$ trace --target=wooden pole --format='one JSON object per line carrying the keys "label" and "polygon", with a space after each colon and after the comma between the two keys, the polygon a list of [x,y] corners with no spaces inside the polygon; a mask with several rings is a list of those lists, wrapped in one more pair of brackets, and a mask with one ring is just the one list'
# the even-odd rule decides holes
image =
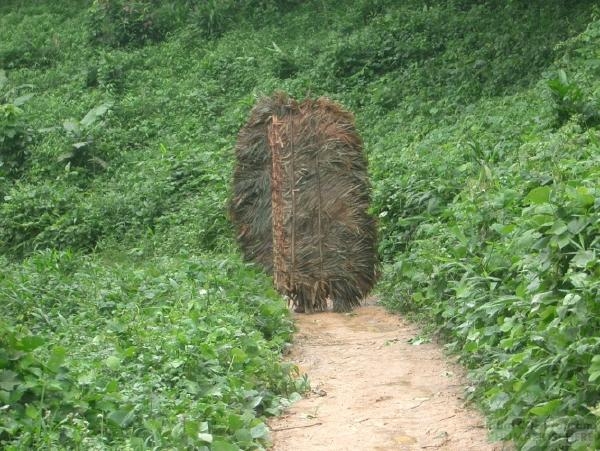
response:
{"label": "wooden pole", "polygon": [[277,290],[283,294],[287,294],[289,288],[285,252],[286,247],[284,226],[283,175],[282,151],[284,146],[282,138],[281,129],[284,122],[275,115],[273,115],[268,126],[268,139],[271,152],[272,165],[270,174],[271,180],[272,231],[273,235],[272,251],[273,257],[273,267],[274,283]]}

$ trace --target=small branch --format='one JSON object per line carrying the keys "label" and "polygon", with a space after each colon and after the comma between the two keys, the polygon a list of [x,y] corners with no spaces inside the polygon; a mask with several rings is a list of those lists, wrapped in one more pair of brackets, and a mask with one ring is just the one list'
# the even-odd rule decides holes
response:
{"label": "small branch", "polygon": [[452,418],[456,416],[456,414],[449,416],[441,419],[437,421],[442,421]]}
{"label": "small branch", "polygon": [[426,398],[428,399],[423,400],[419,403],[409,408],[403,409],[406,410],[410,410],[415,409],[419,407],[425,403],[426,402],[430,400],[430,398]]}
{"label": "small branch", "polygon": [[295,426],[285,427],[281,428],[271,429],[271,431],[276,432],[284,431],[289,430],[303,428],[307,428],[320,425],[324,424],[321,422],[316,422],[318,423],[311,423],[313,424]]}

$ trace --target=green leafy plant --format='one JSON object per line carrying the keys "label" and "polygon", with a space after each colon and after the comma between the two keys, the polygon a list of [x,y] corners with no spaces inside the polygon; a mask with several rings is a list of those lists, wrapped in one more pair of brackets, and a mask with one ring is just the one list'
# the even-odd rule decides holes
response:
{"label": "green leafy plant", "polygon": [[108,102],[99,105],[93,108],[79,121],[71,119],[63,121],[63,128],[67,135],[73,142],[71,148],[68,152],[62,154],[58,157],[58,161],[62,163],[67,162],[74,166],[87,167],[94,166],[103,169],[107,169],[108,163],[94,154],[94,140],[93,135],[102,125],[99,120],[110,111],[112,103]]}
{"label": "green leafy plant", "polygon": [[60,53],[55,42],[34,42],[30,39],[26,39],[9,47],[0,47],[0,66],[7,69],[38,68],[47,68],[53,66],[59,58]]}
{"label": "green leafy plant", "polygon": [[221,35],[233,25],[233,15],[236,10],[236,2],[231,0],[227,1],[209,0],[207,1],[196,1],[190,2],[192,10],[192,22],[200,35],[206,38],[215,38]]}
{"label": "green leafy plant", "polygon": [[161,41],[172,24],[170,17],[166,17],[159,8],[160,2],[153,0],[95,0],[88,11],[88,19],[92,41],[116,47],[130,45],[142,45],[149,42]]}
{"label": "green leafy plant", "polygon": [[557,118],[557,122],[559,126],[567,122],[572,116],[576,115],[580,116],[581,122],[586,126],[592,126],[600,124],[600,106],[591,101],[587,101],[582,90],[574,83],[569,82],[565,70],[559,69],[557,77],[548,81],[548,85],[551,91],[552,97],[556,106]]}
{"label": "green leafy plant", "polygon": [[28,94],[17,96],[17,93],[24,88],[30,88],[29,84],[10,89],[8,87],[8,79],[4,70],[0,70],[0,174],[11,175],[18,175],[26,163],[30,151],[29,146],[33,137],[33,132],[31,128],[24,119],[24,113],[21,107],[24,104],[32,97],[32,94]]}
{"label": "green leafy plant", "polygon": [[280,78],[285,79],[293,77],[300,69],[299,65],[297,61],[298,57],[297,58],[298,49],[291,53],[283,51],[277,44],[272,42],[272,48],[268,49],[272,52],[274,64],[273,70],[275,75]]}
{"label": "green leafy plant", "polygon": [[[109,269],[105,262],[64,252],[42,252],[31,257],[20,268],[14,267],[0,281],[0,294],[9,301],[0,308],[20,325],[2,319],[0,323],[0,393],[3,409],[0,425],[0,444],[6,449],[49,446],[64,448],[110,444],[115,447],[166,446],[170,443],[200,449],[218,444],[225,449],[262,449],[268,442],[268,432],[263,416],[277,414],[286,403],[285,397],[298,398],[297,390],[305,389],[305,381],[295,379],[294,367],[279,363],[277,356],[290,337],[292,328],[286,309],[263,276],[238,260],[225,259],[214,263],[205,257],[189,260],[155,261],[140,271],[132,271],[126,258]],[[71,324],[60,340],[51,332],[57,321]],[[82,306],[78,300],[84,291],[95,300]],[[265,296],[252,295],[258,288]],[[90,279],[90,271],[98,276]]]}

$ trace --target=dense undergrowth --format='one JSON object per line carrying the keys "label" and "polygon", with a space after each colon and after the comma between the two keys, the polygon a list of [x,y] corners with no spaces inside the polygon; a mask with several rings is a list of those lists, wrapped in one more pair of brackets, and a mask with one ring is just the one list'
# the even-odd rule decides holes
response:
{"label": "dense undergrowth", "polygon": [[388,307],[414,313],[432,324],[473,370],[474,398],[485,408],[495,437],[511,440],[521,449],[591,449],[599,447],[600,359],[599,264],[600,26],[594,1],[404,1],[199,1],[107,0],[43,3],[10,0],[0,5],[0,348],[0,448],[135,449],[262,449],[268,442],[263,420],[304,385],[278,358],[292,331],[283,301],[275,295],[266,277],[239,259],[226,212],[235,137],[257,96],[280,88],[297,97],[326,94],[354,110],[368,152],[385,269],[380,287]]}

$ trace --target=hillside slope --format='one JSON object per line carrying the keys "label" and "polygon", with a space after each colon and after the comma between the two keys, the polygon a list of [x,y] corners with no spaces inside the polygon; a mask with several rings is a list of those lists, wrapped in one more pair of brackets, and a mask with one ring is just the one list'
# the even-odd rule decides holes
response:
{"label": "hillside slope", "polygon": [[[0,276],[1,403],[9,407],[0,424],[0,442],[4,447],[52,446],[66,439],[71,447],[172,446],[173,442],[215,449],[259,449],[267,444],[262,416],[275,413],[285,398],[304,386],[278,360],[292,329],[283,301],[272,292],[267,278],[240,261],[226,213],[235,137],[257,97],[281,88],[296,97],[328,95],[355,112],[368,155],[373,185],[373,211],[380,217],[380,252],[386,266],[380,287],[389,308],[414,312],[434,327],[472,369],[478,388],[473,396],[486,410],[497,437],[511,439],[524,449],[583,449],[600,446],[596,429],[600,387],[598,299],[600,95],[598,9],[594,1],[454,1],[444,2],[365,0],[332,2],[281,0],[164,2],[119,0],[39,3],[10,0],[0,4],[0,261],[5,269]],[[189,351],[202,358],[186,359]]]}

